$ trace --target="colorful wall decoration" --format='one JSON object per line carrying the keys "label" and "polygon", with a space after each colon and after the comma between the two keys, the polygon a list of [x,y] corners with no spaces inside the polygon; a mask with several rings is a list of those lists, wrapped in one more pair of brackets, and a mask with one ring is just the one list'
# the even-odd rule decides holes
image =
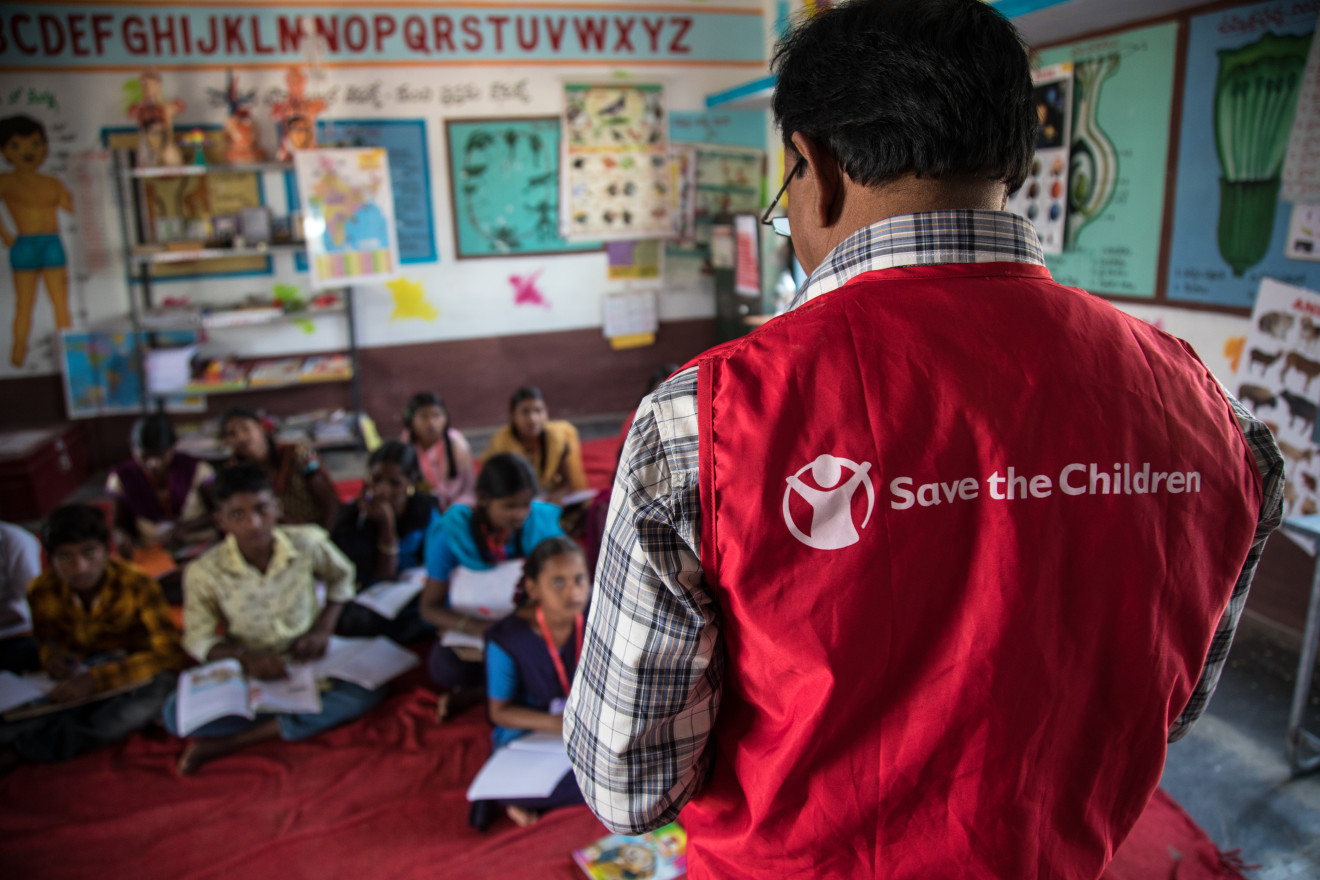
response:
{"label": "colorful wall decoration", "polygon": [[1284,248],[1292,206],[1279,200],[1281,175],[1300,86],[1317,18],[1315,5],[1273,1],[1199,16],[1190,20],[1173,235],[1168,275],[1168,299],[1175,301],[1250,308],[1264,277],[1311,288],[1320,286],[1320,267],[1287,259]]}
{"label": "colorful wall decoration", "polygon": [[495,257],[600,249],[599,242],[569,242],[559,232],[560,142],[560,119],[556,117],[449,120],[446,125],[455,245],[458,258]]}
{"label": "colorful wall decoration", "polygon": [[1042,67],[1067,62],[1074,63],[1072,138],[1064,252],[1045,256],[1055,280],[1095,292],[1135,297],[1153,297],[1156,291],[1173,93],[1177,24],[1169,23],[1041,50],[1036,63]]}
{"label": "colorful wall decoration", "polygon": [[572,84],[565,84],[565,99],[561,229],[568,240],[663,238],[672,235],[669,207],[671,182],[664,87],[658,83],[614,84]]}

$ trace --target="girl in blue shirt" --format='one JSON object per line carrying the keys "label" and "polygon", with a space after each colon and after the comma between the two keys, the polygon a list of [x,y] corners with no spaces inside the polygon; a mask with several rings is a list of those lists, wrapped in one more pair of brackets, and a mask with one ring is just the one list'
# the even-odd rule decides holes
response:
{"label": "girl in blue shirt", "polygon": [[[419,602],[423,619],[437,628],[442,638],[450,632],[478,640],[489,623],[513,605],[513,595],[519,579],[518,566],[507,563],[526,557],[543,539],[564,534],[559,525],[559,507],[533,499],[538,489],[535,473],[526,458],[508,452],[485,461],[476,484],[477,505],[456,504],[433,520],[427,534],[425,557],[428,577]],[[435,683],[449,692],[441,694],[436,716],[442,719],[464,698],[478,695],[483,684],[483,666],[479,659],[462,659],[453,648],[437,642],[428,661],[428,670]],[[511,570],[506,592],[501,585],[499,596],[489,596],[476,607],[451,607],[451,584],[456,577],[500,569]]]}
{"label": "girl in blue shirt", "polygon": [[[520,608],[487,630],[485,651],[488,717],[495,727],[493,739],[497,749],[532,732],[548,733],[563,739],[562,711],[580,656],[590,584],[584,553],[580,546],[566,536],[544,539],[528,557],[524,567]],[[567,773],[549,797],[499,802],[519,826],[529,825],[550,808],[583,802],[572,773]]]}

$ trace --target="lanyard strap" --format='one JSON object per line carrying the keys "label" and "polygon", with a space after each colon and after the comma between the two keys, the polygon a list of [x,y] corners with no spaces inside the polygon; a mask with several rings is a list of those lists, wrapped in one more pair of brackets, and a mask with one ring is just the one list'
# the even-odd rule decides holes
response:
{"label": "lanyard strap", "polygon": [[[559,651],[556,647],[544,615],[543,609],[538,605],[536,611],[536,615],[545,643],[566,698],[570,689],[570,682],[561,658]],[[580,614],[575,616],[575,649],[574,660],[575,666],[580,659],[583,641],[583,618]]]}

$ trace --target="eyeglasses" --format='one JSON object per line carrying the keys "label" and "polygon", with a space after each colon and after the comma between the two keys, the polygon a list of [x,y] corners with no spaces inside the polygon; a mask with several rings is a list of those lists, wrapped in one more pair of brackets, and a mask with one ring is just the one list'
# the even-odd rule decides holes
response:
{"label": "eyeglasses", "polygon": [[800,155],[791,172],[786,177],[780,189],[761,218],[761,224],[772,226],[776,233],[782,236],[790,236],[790,224],[788,217],[770,217],[771,213],[774,212],[780,200],[784,195],[790,183],[801,171],[805,163],[805,158]]}

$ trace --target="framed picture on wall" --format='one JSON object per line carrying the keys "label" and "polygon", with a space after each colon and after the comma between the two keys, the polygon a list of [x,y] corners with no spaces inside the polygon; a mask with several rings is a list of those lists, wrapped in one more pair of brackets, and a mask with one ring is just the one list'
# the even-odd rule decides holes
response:
{"label": "framed picture on wall", "polygon": [[588,251],[601,249],[600,242],[568,242],[559,233],[559,196],[561,119],[556,116],[543,117],[491,118],[445,121],[456,257],[461,259]]}

